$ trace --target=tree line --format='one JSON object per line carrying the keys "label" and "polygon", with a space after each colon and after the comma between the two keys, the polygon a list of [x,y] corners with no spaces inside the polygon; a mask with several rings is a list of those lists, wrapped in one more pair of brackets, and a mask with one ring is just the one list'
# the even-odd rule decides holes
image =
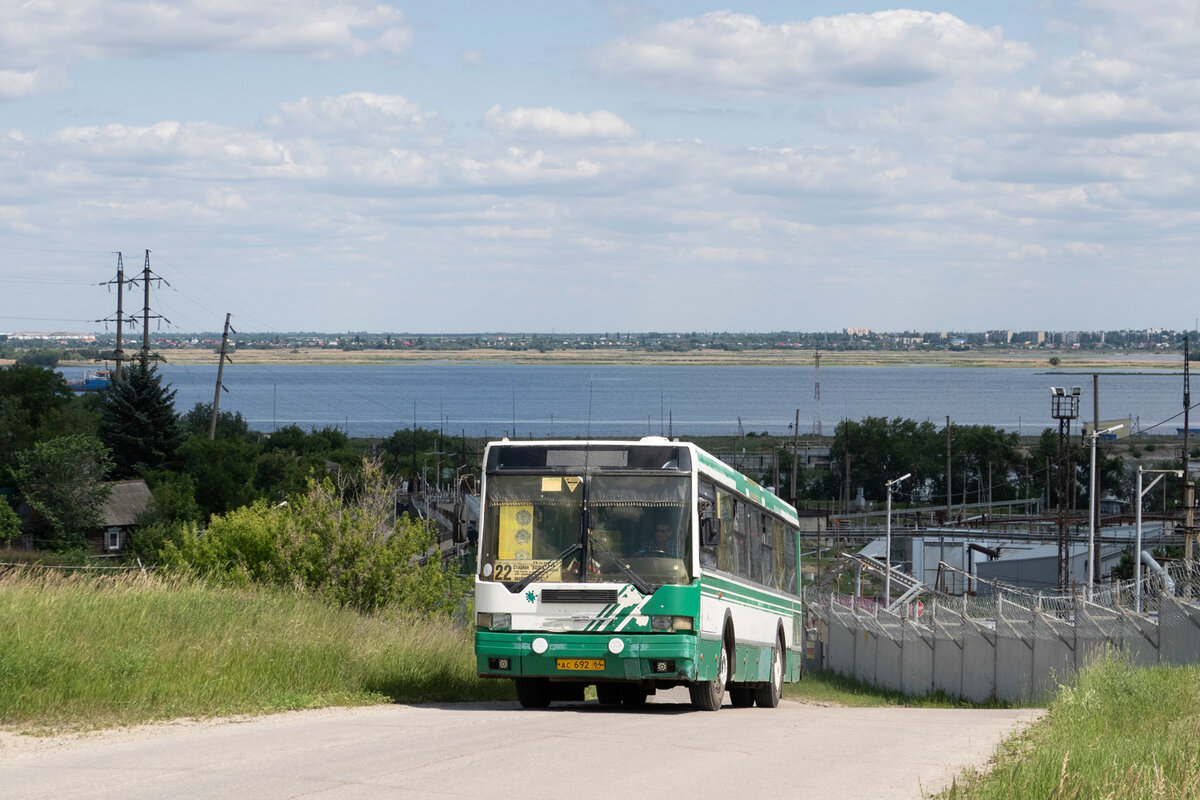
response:
{"label": "tree line", "polygon": [[[464,441],[426,430],[401,430],[370,448],[332,427],[307,432],[294,425],[266,434],[254,432],[239,413],[219,412],[214,437],[209,438],[213,408],[203,403],[180,415],[174,409],[174,395],[155,368],[131,363],[117,380],[101,392],[75,395],[56,371],[27,363],[0,367],[0,496],[0,545],[28,533],[39,551],[86,551],[88,534],[103,528],[101,511],[113,481],[143,478],[154,497],[131,537],[130,556],[170,567],[191,569],[236,583],[247,581],[305,587],[365,612],[395,602],[430,606],[450,602],[460,592],[437,559],[417,558],[437,542],[432,526],[395,514],[396,483],[420,474],[430,452],[452,464],[453,452],[467,453]],[[31,511],[23,521],[13,510],[23,501]]]}
{"label": "tree line", "polygon": [[[1023,446],[1019,435],[986,425],[957,425],[937,426],[931,422],[904,418],[868,417],[861,420],[843,420],[836,426],[830,448],[830,469],[797,472],[797,500],[852,500],[860,487],[866,500],[877,502],[886,500],[886,482],[911,473],[911,477],[893,488],[893,502],[941,506],[966,502],[999,501],[1046,497],[1052,507],[1058,503],[1060,469],[1067,470],[1067,507],[1086,508],[1090,482],[1090,452],[1075,436],[1068,442],[1064,453],[1060,453],[1058,432],[1046,428],[1031,446]],[[1098,452],[1098,495],[1127,496],[1130,478],[1121,459],[1111,454],[1103,441]],[[781,463],[791,466],[792,450],[786,446],[779,449]]]}

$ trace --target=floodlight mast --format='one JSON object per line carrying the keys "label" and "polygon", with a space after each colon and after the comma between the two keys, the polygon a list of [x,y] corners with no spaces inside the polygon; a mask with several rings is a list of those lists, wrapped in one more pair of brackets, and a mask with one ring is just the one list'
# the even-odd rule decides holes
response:
{"label": "floodlight mast", "polygon": [[1090,435],[1091,443],[1091,467],[1090,471],[1091,483],[1089,498],[1089,524],[1087,598],[1088,602],[1093,601],[1093,588],[1096,574],[1095,565],[1095,532],[1098,505],[1096,501],[1096,457],[1097,441],[1101,436],[1111,433],[1126,427],[1121,423],[1101,431],[1093,430]]}
{"label": "floodlight mast", "polygon": [[911,477],[911,473],[907,473],[902,476],[885,482],[887,499],[885,546],[885,554],[884,561],[885,567],[884,590],[884,598],[885,608],[890,607],[891,603],[890,593],[891,571],[891,508],[892,486]]}

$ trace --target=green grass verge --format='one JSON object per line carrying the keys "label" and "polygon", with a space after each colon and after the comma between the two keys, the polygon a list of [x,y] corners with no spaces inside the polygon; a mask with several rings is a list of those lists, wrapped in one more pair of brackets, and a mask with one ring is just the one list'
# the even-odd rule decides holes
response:
{"label": "green grass verge", "polygon": [[471,631],[443,619],[407,618],[401,615],[362,616],[295,592],[259,589],[235,590],[214,588],[197,581],[141,576],[64,575],[36,570],[14,570],[0,579],[0,726],[45,733],[66,728],[93,728],[188,716],[200,717],[382,702],[424,702],[505,699],[514,697],[510,681],[480,681],[475,673]]}
{"label": "green grass verge", "polygon": [[897,691],[872,686],[840,675],[828,670],[806,674],[800,682],[784,685],[784,697],[792,700],[852,707],[870,707],[893,706],[924,708],[1010,708],[1012,704],[995,701],[976,703],[964,699],[951,697],[942,692],[919,696],[910,696]]}
{"label": "green grass verge", "polygon": [[991,772],[969,774],[936,797],[942,800],[989,800],[993,798],[1163,798],[1200,798],[1200,666],[1135,668],[1118,655],[1109,655],[1078,675],[1072,683],[1062,689],[1042,720],[1004,745]]}

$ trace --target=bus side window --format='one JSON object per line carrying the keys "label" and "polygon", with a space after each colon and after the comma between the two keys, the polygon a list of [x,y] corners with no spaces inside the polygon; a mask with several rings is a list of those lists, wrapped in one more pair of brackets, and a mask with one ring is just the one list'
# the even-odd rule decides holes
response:
{"label": "bus side window", "polygon": [[786,591],[793,593],[798,592],[796,583],[797,573],[796,530],[784,526],[784,582],[782,588]]}
{"label": "bus side window", "polygon": [[773,527],[773,537],[774,545],[773,550],[774,558],[771,566],[773,575],[773,586],[778,589],[787,590],[786,577],[786,538],[789,531],[786,525],[781,520],[774,520]]}
{"label": "bus side window", "polygon": [[733,548],[733,562],[731,572],[742,577],[750,577],[747,563],[747,529],[748,525],[747,514],[748,509],[746,503],[735,500],[734,505],[732,544]]}
{"label": "bus side window", "polygon": [[734,539],[735,504],[732,496],[727,492],[721,489],[717,489],[717,515],[721,522],[722,530],[722,535],[718,550],[718,568],[732,574],[736,574],[736,563]]}
{"label": "bus side window", "polygon": [[[721,537],[716,536],[714,542],[711,537],[722,527],[716,504],[716,494],[712,485],[706,481],[701,481],[698,487],[698,514],[701,528],[699,533],[700,555],[701,568],[716,568],[718,563],[718,549]],[[706,537],[710,537],[707,541],[713,542],[706,545]]]}
{"label": "bus side window", "polygon": [[762,553],[762,538],[761,529],[763,516],[761,510],[753,506],[746,506],[746,532],[747,552],[745,577],[757,583],[762,583],[762,571],[761,567]]}

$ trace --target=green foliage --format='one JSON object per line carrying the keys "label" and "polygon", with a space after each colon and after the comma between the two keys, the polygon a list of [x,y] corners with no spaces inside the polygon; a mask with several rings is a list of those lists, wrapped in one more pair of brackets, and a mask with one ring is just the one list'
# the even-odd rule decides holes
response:
{"label": "green foliage", "polygon": [[[850,459],[851,489],[862,487],[867,499],[884,500],[886,495],[885,482],[910,472],[912,477],[895,488],[893,498],[898,501],[944,503],[947,495],[946,454],[946,431],[935,427],[932,422],[898,418],[867,417],[861,421],[844,420],[838,424],[831,448],[831,470],[837,494],[843,491],[846,459]],[[1018,487],[1010,483],[1010,476],[1017,473],[1022,462],[1018,449],[1019,436],[990,426],[953,425],[951,429],[952,473],[949,478],[955,496],[961,498],[964,481],[974,495],[985,495],[990,479],[995,499],[1006,499],[1017,496]]]}
{"label": "green foliage", "polygon": [[202,520],[203,514],[195,499],[195,482],[189,474],[166,471],[148,471],[142,475],[152,492],[153,500],[151,507],[142,518],[138,520],[139,525],[155,522],[198,522]]}
{"label": "green foliage", "polygon": [[234,439],[218,439],[210,441],[206,435],[190,437],[178,450],[182,471],[194,481],[195,498],[204,518],[212,514],[224,513],[252,502],[256,497],[253,484],[256,446]]}
{"label": "green foliage", "polygon": [[424,559],[437,540],[431,525],[394,515],[394,486],[387,480],[378,461],[366,459],[356,482],[311,481],[306,494],[293,498],[286,507],[259,502],[213,517],[202,536],[194,528],[184,529],[182,536],[165,536],[160,556],[163,563],[218,577],[235,585],[264,584],[288,587],[302,587],[336,603],[367,613],[387,607],[399,607],[414,613],[452,612],[457,610],[468,586],[443,569],[439,555]]}
{"label": "green foliage", "polygon": [[16,365],[25,365],[52,369],[57,366],[60,358],[60,351],[38,348],[40,349],[29,349],[23,350],[16,360]]}
{"label": "green foliage", "polygon": [[134,363],[123,371],[121,380],[115,381],[102,393],[103,407],[98,433],[99,437],[112,451],[116,478],[131,477],[145,470],[159,470],[173,465],[183,436],[176,417],[173,403],[175,392],[166,389],[157,370]]}
{"label": "green foliage", "polygon": [[0,496],[0,543],[5,543],[10,542],[16,538],[21,534],[21,525],[19,517],[9,504],[7,500]]}
{"label": "green foliage", "polygon": [[1024,797],[1089,798],[1190,798],[1200,796],[1200,750],[1195,739],[1200,727],[1200,666],[1136,668],[1123,656],[1110,652],[1061,689],[1057,698],[1051,703],[1048,714],[1021,738],[1009,743],[991,773],[972,775],[940,795],[943,800]]}
{"label": "green foliage", "polygon": [[32,525],[34,533],[48,546],[57,550],[86,546],[86,534],[102,525],[100,510],[112,489],[102,483],[109,469],[107,449],[94,437],[76,435],[61,437],[37,444],[32,450],[19,454],[17,476],[27,502],[36,514]]}
{"label": "green foliage", "polygon": [[784,696],[796,700],[820,703],[829,703],[850,707],[883,707],[896,706],[926,708],[1008,708],[1009,704],[995,700],[983,703],[975,703],[964,699],[951,697],[943,692],[930,693],[922,696],[907,695],[899,691],[870,685],[838,674],[829,669],[813,673],[805,673],[802,681],[784,685]]}
{"label": "green foliage", "polygon": [[72,394],[63,377],[53,370],[37,366],[16,364],[0,368],[0,485],[15,484],[16,453],[32,448],[35,443],[65,432],[61,425],[62,414],[72,400]]}
{"label": "green foliage", "polygon": [[64,726],[91,728],[178,717],[256,713],[332,705],[510,699],[511,682],[479,680],[475,674],[471,631],[442,618],[416,618],[399,613],[363,616],[290,590],[268,589],[230,590],[183,578],[163,578],[137,573],[119,577],[73,574],[67,577],[49,571],[29,569],[0,575],[0,708],[0,723],[49,730]]}
{"label": "green foliage", "polygon": [[[255,437],[248,424],[239,412],[218,411],[215,438],[234,439],[253,441]],[[180,427],[185,437],[198,436],[208,437],[211,426],[212,403],[198,403],[180,418]]]}
{"label": "green foliage", "polygon": [[308,476],[315,473],[324,474],[323,459],[307,456],[301,457],[278,451],[266,451],[259,455],[255,463],[255,472],[252,484],[262,498],[277,502],[304,491],[307,485]]}

